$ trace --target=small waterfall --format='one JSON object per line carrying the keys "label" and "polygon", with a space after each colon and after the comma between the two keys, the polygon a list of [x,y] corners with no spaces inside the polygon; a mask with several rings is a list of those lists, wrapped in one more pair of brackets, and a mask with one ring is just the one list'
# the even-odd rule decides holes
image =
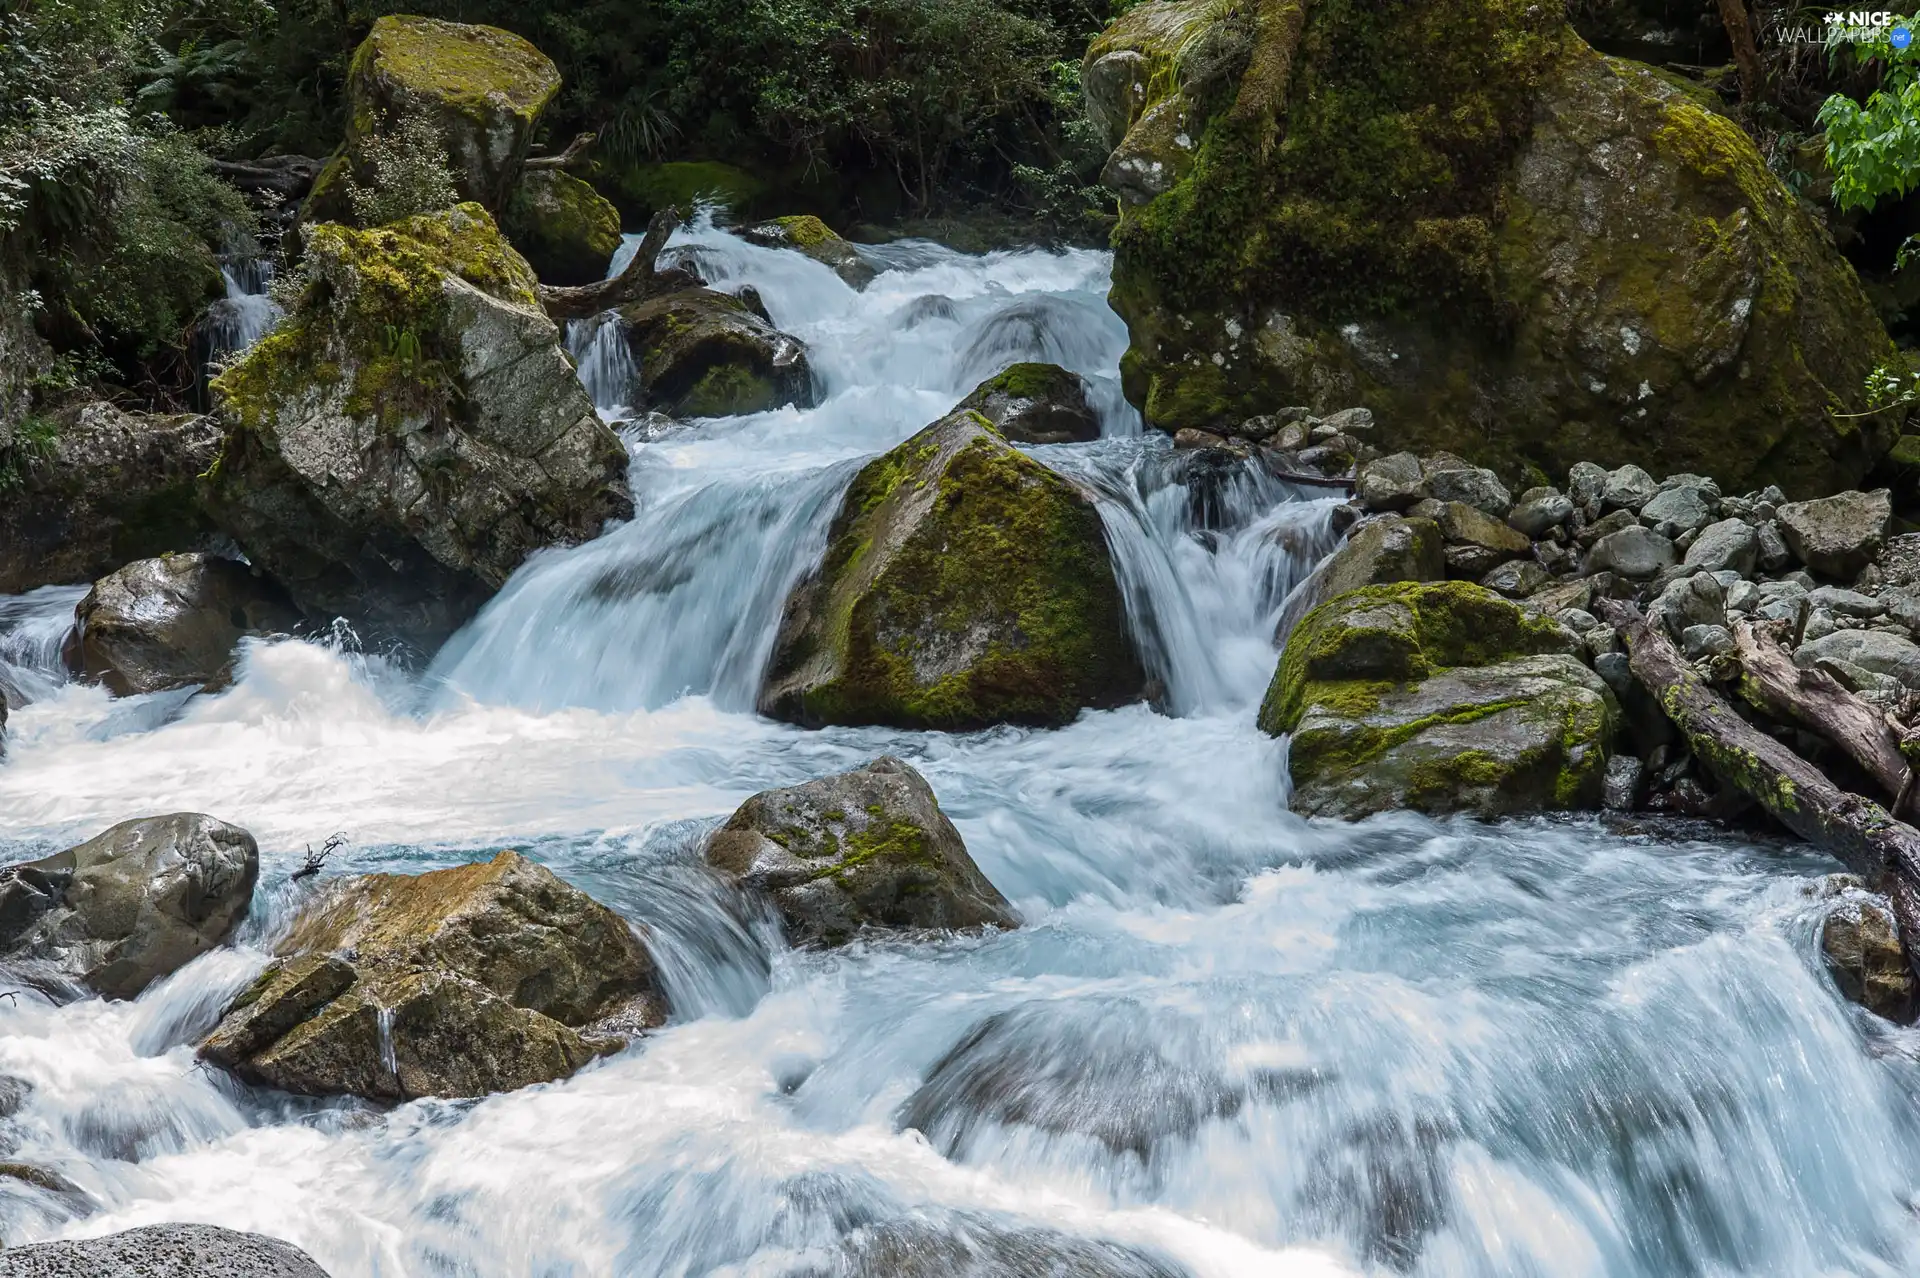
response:
{"label": "small waterfall", "polygon": [[235,251],[225,255],[220,263],[227,296],[209,306],[202,332],[210,361],[243,352],[260,340],[279,320],[283,313],[268,293],[275,274],[273,264],[269,258]]}
{"label": "small waterfall", "polygon": [[639,386],[637,373],[619,316],[605,312],[599,316],[569,322],[566,334],[566,346],[576,364],[579,378],[589,393],[600,416],[610,423],[630,418]]}
{"label": "small waterfall", "polygon": [[45,586],[21,596],[0,596],[0,695],[15,708],[49,697],[68,680],[63,648],[74,626],[74,609],[90,589],[85,586]]}
{"label": "small waterfall", "polygon": [[383,1005],[376,1008],[376,1021],[377,1041],[384,1070],[395,1086],[396,1091],[400,1090],[399,1072],[393,1034],[393,1010]]}

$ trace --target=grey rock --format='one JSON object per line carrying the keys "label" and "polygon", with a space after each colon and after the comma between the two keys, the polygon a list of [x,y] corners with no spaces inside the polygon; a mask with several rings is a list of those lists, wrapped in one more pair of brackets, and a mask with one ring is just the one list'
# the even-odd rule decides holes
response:
{"label": "grey rock", "polygon": [[1681,642],[1684,653],[1690,660],[1699,660],[1706,657],[1729,654],[1735,651],[1735,640],[1730,631],[1721,625],[1694,625],[1686,628],[1681,635]]}
{"label": "grey rock", "polygon": [[1623,652],[1624,645],[1617,631],[1611,626],[1601,625],[1585,633],[1583,641],[1590,659],[1597,660],[1601,655]]}
{"label": "grey rock", "polygon": [[1722,515],[1728,517],[1736,517],[1752,521],[1754,513],[1754,503],[1746,497],[1722,497],[1720,505]]}
{"label": "grey rock", "polygon": [[1792,564],[1792,554],[1776,522],[1769,520],[1755,525],[1755,534],[1757,553],[1757,568],[1767,572],[1779,572]]}
{"label": "grey rock", "polygon": [[1839,616],[1869,619],[1883,615],[1887,608],[1880,600],[1853,590],[1835,586],[1822,586],[1813,590],[1809,596],[1812,606]]}
{"label": "grey rock", "polygon": [[769,895],[796,943],[839,945],[866,927],[962,930],[1018,926],[1019,916],[979,870],[921,774],[897,758],[882,757],[864,768],[753,796],[709,839],[706,861],[748,888]]}
{"label": "grey rock", "polygon": [[1506,518],[1509,525],[1530,538],[1539,539],[1552,529],[1565,524],[1573,514],[1574,504],[1570,498],[1549,487],[1538,487],[1525,492]]}
{"label": "grey rock", "polygon": [[1755,528],[1735,517],[1706,525],[1686,552],[1684,561],[1687,566],[1712,571],[1731,570],[1746,576],[1754,571],[1758,563],[1759,541]]}
{"label": "grey rock", "polygon": [[1880,600],[1885,607],[1889,618],[1909,630],[1920,628],[1920,591],[1909,588],[1889,588],[1882,593]]}
{"label": "grey rock", "polygon": [[1484,574],[1481,584],[1505,596],[1518,599],[1530,596],[1548,584],[1551,578],[1545,569],[1532,560],[1519,559],[1501,565]]}
{"label": "grey rock", "polygon": [[1053,364],[1018,363],[983,382],[955,407],[975,410],[995,425],[1009,441],[1038,444],[1092,441],[1100,437],[1100,422],[1088,400],[1086,382],[1076,374]]}
{"label": "grey rock", "polygon": [[1424,471],[1417,456],[1409,451],[1375,459],[1360,467],[1356,475],[1355,498],[1369,509],[1380,511],[1399,511],[1407,509],[1428,496],[1424,481]]}
{"label": "grey rock", "polygon": [[1594,506],[1602,501],[1609,473],[1602,467],[1590,462],[1574,463],[1569,472],[1567,490],[1575,506],[1583,508]]}
{"label": "grey rock", "polygon": [[1803,667],[1810,667],[1823,658],[1835,658],[1898,679],[1909,688],[1920,689],[1920,646],[1909,640],[1886,632],[1854,629],[1834,631],[1801,644],[1794,654],[1795,663]]}
{"label": "grey rock", "polygon": [[1828,967],[1844,997],[1881,1016],[1905,1023],[1912,1018],[1916,981],[1908,964],[1894,913],[1880,900],[1857,897],[1844,901],[1822,922],[1821,947]]}
{"label": "grey rock", "polygon": [[1804,624],[1808,611],[1808,602],[1804,595],[1783,597],[1763,602],[1756,608],[1751,610],[1760,620],[1786,624],[1797,630]]}
{"label": "grey rock", "polygon": [[1616,812],[1630,812],[1636,808],[1646,769],[1643,761],[1631,755],[1621,754],[1609,760],[1603,784],[1603,808]]}
{"label": "grey rock", "polygon": [[1807,599],[1812,587],[1803,581],[1793,578],[1783,579],[1756,583],[1756,588],[1762,599],[1768,601],[1783,599]]}
{"label": "grey rock", "polygon": [[32,1244],[0,1251],[0,1278],[327,1278],[326,1274],[303,1250],[278,1239],[201,1224],[171,1224],[140,1227],[100,1238]]}
{"label": "grey rock", "polygon": [[1648,609],[1649,615],[1665,624],[1674,637],[1679,638],[1687,628],[1701,625],[1719,627],[1726,625],[1724,590],[1711,574],[1700,573],[1678,579],[1668,584]]}
{"label": "grey rock", "polygon": [[1593,663],[1595,670],[1617,697],[1625,697],[1637,683],[1631,672],[1629,657],[1623,652],[1610,652],[1596,656]]}
{"label": "grey rock", "polygon": [[181,813],[127,821],[76,847],[39,860],[0,868],[0,955],[47,964],[77,978],[107,998],[127,999],[227,939],[249,908],[259,869],[257,844],[247,831],[201,814]]}
{"label": "grey rock", "polygon": [[1631,511],[1617,510],[1589,523],[1575,534],[1576,545],[1589,549],[1600,540],[1617,532],[1641,526],[1637,516]]}
{"label": "grey rock", "polygon": [[1710,477],[1688,473],[1676,473],[1661,480],[1657,486],[1662,493],[1681,488],[1697,490],[1703,500],[1710,505],[1716,505],[1722,501],[1722,495],[1719,483]]}
{"label": "grey rock", "polygon": [[1426,487],[1429,494],[1442,502],[1465,504],[1495,519],[1504,520],[1512,505],[1511,493],[1492,471],[1480,468],[1440,466],[1429,463],[1426,476]]}
{"label": "grey rock", "polygon": [[1595,543],[1582,568],[1586,575],[1606,570],[1630,579],[1644,579],[1652,577],[1661,570],[1675,565],[1677,557],[1672,541],[1651,529],[1636,526],[1608,534]]}
{"label": "grey rock", "polygon": [[1853,491],[1805,502],[1790,503],[1779,508],[1778,521],[1789,549],[1812,571],[1834,579],[1851,579],[1881,551],[1891,523],[1892,509],[1889,492],[1883,489],[1868,493]]}
{"label": "grey rock", "polygon": [[1822,609],[1810,608],[1802,625],[1801,636],[1803,643],[1823,638],[1842,629],[1832,614]]}
{"label": "grey rock", "polygon": [[1341,434],[1364,433],[1374,429],[1375,421],[1371,410],[1363,407],[1356,407],[1337,411],[1321,419],[1321,426],[1333,428],[1333,432]]}
{"label": "grey rock", "polygon": [[1726,591],[1726,603],[1729,612],[1738,611],[1751,614],[1760,607],[1764,600],[1758,586],[1751,581],[1741,580],[1732,584]]}
{"label": "grey rock", "polygon": [[1920,590],[1920,533],[1909,533],[1889,537],[1875,562],[1881,573],[1883,587]]}
{"label": "grey rock", "polygon": [[1553,614],[1560,623],[1576,633],[1583,635],[1602,624],[1594,615],[1582,609],[1567,608]]}
{"label": "grey rock", "polygon": [[1646,471],[1635,465],[1628,464],[1608,473],[1602,493],[1602,504],[1609,509],[1623,509],[1637,512],[1659,492],[1658,484]]}
{"label": "grey rock", "polygon": [[1642,521],[1668,537],[1674,537],[1706,527],[1713,519],[1713,506],[1706,500],[1703,490],[1691,487],[1676,487],[1661,490],[1637,511]]}
{"label": "grey rock", "polygon": [[75,611],[82,673],[122,696],[144,694],[187,685],[216,683],[226,676],[236,646],[244,636],[293,632],[304,620],[282,589],[245,564],[212,555],[191,553],[137,561],[97,582]]}
{"label": "grey rock", "polygon": [[1497,555],[1493,563],[1528,554],[1532,546],[1527,537],[1508,526],[1503,520],[1487,514],[1471,504],[1457,501],[1447,501],[1440,508],[1436,521],[1443,537],[1449,543],[1480,548]]}

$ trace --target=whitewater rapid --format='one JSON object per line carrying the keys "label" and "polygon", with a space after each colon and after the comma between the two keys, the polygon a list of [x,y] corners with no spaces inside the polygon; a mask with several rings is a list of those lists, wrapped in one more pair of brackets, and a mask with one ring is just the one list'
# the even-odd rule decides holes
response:
{"label": "whitewater rapid", "polygon": [[[1252,726],[1286,597],[1329,546],[1328,503],[1241,466],[1220,471],[1142,433],[1116,382],[1126,332],[1105,305],[1106,255],[1033,251],[969,257],[914,243],[874,251],[887,270],[862,294],[799,255],[750,247],[703,222],[675,241],[717,287],[755,286],[777,325],[809,342],[822,404],[660,430],[623,410],[618,354],[584,330],[569,339],[604,412],[628,431],[638,517],[586,546],[537,555],[423,673],[334,639],[249,644],[230,691],[115,701],[59,675],[58,649],[80,587],[0,600],[0,682],[15,705],[0,773],[0,862],[55,849],[131,816],[199,809],[248,827],[262,843],[262,886],[236,948],[207,956],[131,1004],[0,999],[0,1157],[57,1172],[72,1191],[52,1194],[0,1175],[0,1237],[9,1243],[187,1219],[271,1233],[301,1245],[337,1278],[879,1275],[889,1242],[946,1240],[925,1273],[1025,1278],[1050,1254],[1073,1276],[1900,1274],[1920,1271],[1920,1040],[1840,1001],[1816,957],[1826,860],[1800,850],[1620,834],[1589,821],[1304,823],[1286,812],[1284,749]],[[1062,362],[1092,382],[1106,438],[1034,452],[1097,494],[1157,703],[1089,715],[1059,732],[798,731],[751,713],[784,591],[817,560],[834,504],[859,464],[940,416],[979,379],[1018,357]],[[516,846],[646,927],[676,1010],[666,1028],[566,1082],[472,1102],[419,1101],[393,1110],[256,1093],[194,1063],[191,1044],[254,972],[304,891],[287,880],[305,848],[339,831],[351,846],[331,871],[421,870]],[[858,765],[883,752],[911,760],[1027,926],[991,937],[867,941],[830,954],[789,951],[763,913],[700,870],[703,834],[751,793]]]}

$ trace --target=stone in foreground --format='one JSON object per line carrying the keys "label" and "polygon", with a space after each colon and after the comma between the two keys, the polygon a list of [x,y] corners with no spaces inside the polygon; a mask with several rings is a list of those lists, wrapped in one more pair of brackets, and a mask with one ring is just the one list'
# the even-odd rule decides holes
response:
{"label": "stone in foreground", "polygon": [[126,821],[75,847],[39,860],[0,868],[0,957],[48,965],[110,999],[128,999],[226,940],[248,911],[258,874],[258,847],[248,832],[203,814],[184,813]]}
{"label": "stone in foreground", "polygon": [[1109,708],[1140,698],[1146,681],[1126,630],[1123,608],[1100,517],[1091,500],[1069,482],[1010,445],[978,413],[955,412],[866,466],[854,480],[832,526],[823,563],[789,598],[760,702],[764,714],[808,726],[861,723],[962,732],[1002,723],[1059,727],[1085,708]]}
{"label": "stone in foreground", "polygon": [[235,648],[243,637],[292,632],[304,620],[282,590],[249,566],[225,557],[194,553],[137,561],[97,582],[75,611],[83,674],[122,696],[145,694],[183,686],[222,683],[230,672]]}
{"label": "stone in foreground", "polygon": [[1849,580],[1875,558],[1885,542],[1893,514],[1888,490],[1869,492],[1852,491],[1779,507],[1778,521],[1789,550],[1815,573],[1838,580]]}
{"label": "stone in foreground", "polygon": [[1017,363],[981,383],[955,408],[976,410],[1012,442],[1042,444],[1091,441],[1100,437],[1100,422],[1087,401],[1085,382],[1077,375],[1054,364]]}
{"label": "stone in foreground", "polygon": [[380,1100],[478,1096],[558,1079],[625,1045],[627,1034],[660,1024],[665,1011],[651,956],[622,918],[538,865],[509,850],[492,859],[415,876],[376,874],[339,882],[297,918],[273,965],[237,1000],[201,1047],[201,1056],[257,1083],[305,1094],[352,1094]]}
{"label": "stone in foreground", "polygon": [[229,427],[222,454],[204,484],[210,507],[255,563],[283,584],[302,611],[318,622],[341,616],[364,628],[363,638],[399,638],[429,652],[475,613],[535,549],[594,538],[607,521],[632,516],[625,447],[597,415],[559,342],[559,331],[538,305],[535,276],[478,205],[466,204],[370,231],[320,224],[306,234],[309,283],[283,324],[213,382]]}
{"label": "stone in foreground", "polygon": [[1291,636],[1259,716],[1260,727],[1273,736],[1291,734],[1289,756],[1294,810],[1310,816],[1358,817],[1401,808],[1492,817],[1599,806],[1617,711],[1604,683],[1574,656],[1578,641],[1565,629],[1479,586],[1453,582],[1368,587],[1333,599],[1310,613]]}
{"label": "stone in foreground", "polygon": [[1828,966],[1844,997],[1883,1017],[1904,1023],[1912,1019],[1916,986],[1892,911],[1876,901],[1852,899],[1841,902],[1826,918],[1821,929],[1821,946]]}
{"label": "stone in foreground", "polygon": [[169,1224],[140,1227],[99,1238],[51,1242],[11,1248],[0,1253],[0,1278],[327,1278],[327,1274],[302,1250],[279,1239],[202,1224]]}
{"label": "stone in foreground", "polygon": [[1018,927],[1019,917],[973,861],[924,778],[899,758],[881,757],[864,768],[752,797],[709,839],[706,860],[748,889],[770,896],[791,938],[798,944],[840,945],[863,928],[969,930]]}
{"label": "stone in foreground", "polygon": [[805,344],[775,328],[739,298],[707,289],[682,289],[623,307],[619,312],[646,406],[675,418],[729,416],[768,411],[790,404],[806,409],[816,402]]}

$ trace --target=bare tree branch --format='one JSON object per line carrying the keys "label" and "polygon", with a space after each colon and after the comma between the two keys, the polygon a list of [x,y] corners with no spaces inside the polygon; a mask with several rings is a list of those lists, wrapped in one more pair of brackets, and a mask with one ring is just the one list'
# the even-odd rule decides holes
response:
{"label": "bare tree branch", "polygon": [[544,170],[563,170],[575,167],[583,161],[585,151],[597,140],[597,133],[585,132],[577,135],[562,152],[552,155],[528,157],[523,163],[523,170],[535,171]]}
{"label": "bare tree branch", "polygon": [[588,285],[572,287],[539,286],[539,301],[554,320],[586,318],[625,303],[700,283],[688,271],[656,271],[656,261],[682,219],[678,209],[670,207],[656,212],[634,257],[619,276]]}

